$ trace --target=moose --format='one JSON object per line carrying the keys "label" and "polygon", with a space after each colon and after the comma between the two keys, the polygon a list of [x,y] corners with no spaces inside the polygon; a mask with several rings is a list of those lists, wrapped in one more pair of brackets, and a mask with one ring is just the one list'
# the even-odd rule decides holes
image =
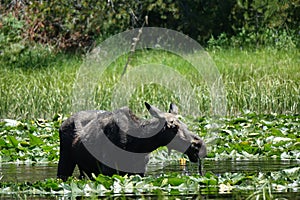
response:
{"label": "moose", "polygon": [[152,117],[151,119],[143,120],[137,117],[128,107],[124,107],[111,112],[109,111],[81,111],[73,115],[63,122],[59,130],[60,144],[60,155],[57,173],[57,177],[65,181],[72,175],[76,165],[78,166],[80,174],[80,178],[88,177],[93,179],[93,174],[96,176],[100,174],[111,176],[114,174],[125,175],[137,174],[144,176],[150,153],[159,147],[166,146],[170,149],[173,149],[186,154],[191,162],[196,162],[207,155],[205,142],[197,135],[193,134],[188,130],[187,125],[178,119],[178,107],[171,102],[169,112],[162,112],[157,108],[145,102],[146,107]]}

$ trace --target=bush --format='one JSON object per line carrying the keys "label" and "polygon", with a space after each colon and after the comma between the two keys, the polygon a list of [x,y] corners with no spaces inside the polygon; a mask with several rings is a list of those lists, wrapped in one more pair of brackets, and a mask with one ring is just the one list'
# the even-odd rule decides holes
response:
{"label": "bush", "polygon": [[134,27],[141,27],[145,20],[145,16],[148,16],[148,22],[145,26],[163,27],[183,32],[184,33],[204,44],[212,37],[217,38],[223,33],[230,37],[242,40],[237,43],[252,43],[254,40],[256,45],[262,45],[265,43],[273,43],[273,39],[280,35],[287,34],[288,37],[297,31],[300,25],[300,2],[297,0],[285,0],[281,1],[273,0],[250,0],[246,1],[242,0],[213,0],[209,1],[199,0],[192,0],[182,1],[170,0],[166,1],[158,0],[133,1],[121,0],[93,1],[94,0],[71,1],[67,0],[39,1],[8,1],[0,1],[4,6],[0,7],[0,11],[6,17],[11,18],[12,16],[23,25],[21,29],[16,27],[12,30],[19,30],[13,33],[28,40],[57,47],[64,50],[85,49],[89,48],[97,39],[102,40],[109,36]]}
{"label": "bush", "polygon": [[39,67],[48,65],[50,61],[54,61],[55,55],[53,52],[51,47],[46,48],[46,46],[42,46],[37,44],[33,45],[30,42],[25,36],[23,31],[25,26],[25,21],[17,18],[13,14],[9,14],[1,18],[2,22],[0,26],[0,60],[1,66],[20,67]]}
{"label": "bush", "polygon": [[215,37],[211,37],[208,42],[208,48],[218,48],[216,49],[225,48],[235,48],[244,49],[263,48],[261,47],[268,48],[273,48],[283,50],[288,50],[294,48],[299,48],[300,44],[299,35],[294,31],[287,32],[286,30],[282,30],[266,29],[262,32],[258,34],[254,32],[248,32],[243,28],[242,31],[236,35],[232,36],[224,33],[220,34],[220,36],[216,38]]}
{"label": "bush", "polygon": [[13,62],[17,60],[17,55],[18,55],[23,52],[26,48],[22,39],[22,30],[24,26],[24,21],[16,19],[12,14],[8,14],[7,16],[1,18],[2,24],[1,22],[0,29],[0,40],[1,58],[5,61]]}

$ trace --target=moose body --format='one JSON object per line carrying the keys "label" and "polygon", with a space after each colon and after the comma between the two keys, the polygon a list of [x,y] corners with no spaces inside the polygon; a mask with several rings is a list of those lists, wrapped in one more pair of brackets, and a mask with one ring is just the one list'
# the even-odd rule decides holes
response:
{"label": "moose body", "polygon": [[144,175],[148,161],[149,154],[154,150],[161,146],[166,146],[186,154],[192,162],[196,162],[201,158],[206,157],[206,146],[203,140],[198,136],[189,132],[186,125],[177,118],[177,107],[173,104],[170,105],[169,113],[163,112],[145,102],[146,106],[153,118],[149,120],[142,120],[135,116],[129,108],[125,107],[112,112],[104,111],[82,111],[73,115],[64,122],[59,129],[60,143],[60,155],[57,174],[57,177],[66,180],[72,175],[75,167],[77,164],[79,169],[81,178],[86,176],[92,179],[92,174],[98,175],[99,174],[110,175],[117,174],[121,175],[130,174],[137,174]]}

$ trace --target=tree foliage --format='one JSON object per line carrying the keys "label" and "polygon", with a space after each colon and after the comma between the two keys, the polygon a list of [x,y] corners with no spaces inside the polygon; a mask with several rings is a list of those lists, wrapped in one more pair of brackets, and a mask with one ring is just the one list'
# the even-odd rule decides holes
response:
{"label": "tree foliage", "polygon": [[[102,39],[119,32],[135,27],[140,27],[144,24],[146,15],[148,18],[146,26],[152,26],[170,28],[184,33],[201,42],[205,42],[212,36],[217,37],[224,33],[230,36],[238,35],[241,31],[248,33],[261,34],[267,29],[280,30],[284,30],[288,32],[299,31],[300,23],[300,0],[213,0],[209,1],[203,0],[189,0],[185,1],[173,0],[147,0],[141,1],[113,0],[100,1],[86,0],[59,0],[47,1],[41,0],[37,1],[21,0],[2,0],[0,3],[1,22],[0,20],[0,34],[10,37],[10,41],[17,40],[11,37],[20,37],[28,41],[32,41],[44,44],[50,44],[63,49],[76,49],[89,46],[97,39]],[[18,32],[9,33],[5,18],[10,18],[14,17],[24,23],[19,34],[20,27],[17,28]],[[18,36],[13,36],[17,33]]]}

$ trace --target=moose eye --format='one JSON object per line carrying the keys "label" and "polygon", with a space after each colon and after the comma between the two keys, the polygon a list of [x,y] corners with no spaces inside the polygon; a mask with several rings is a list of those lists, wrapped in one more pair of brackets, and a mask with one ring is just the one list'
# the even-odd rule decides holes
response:
{"label": "moose eye", "polygon": [[178,128],[178,125],[175,120],[169,120],[167,124],[168,127],[171,128]]}

